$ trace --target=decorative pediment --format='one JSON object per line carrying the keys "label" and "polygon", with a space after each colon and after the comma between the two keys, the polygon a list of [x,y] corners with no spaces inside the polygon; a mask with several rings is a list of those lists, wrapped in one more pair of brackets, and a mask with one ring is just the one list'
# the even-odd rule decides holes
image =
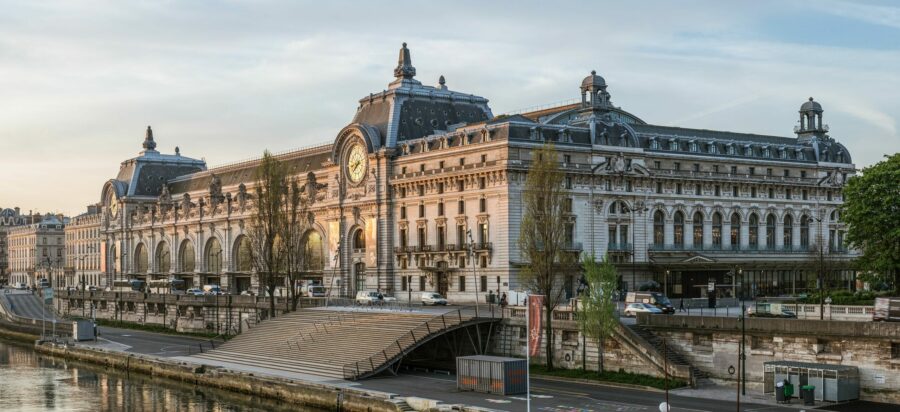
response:
{"label": "decorative pediment", "polygon": [[455,217],[456,223],[459,225],[465,225],[467,221],[467,216],[463,215],[461,215]]}
{"label": "decorative pediment", "polygon": [[683,260],[682,259],[682,263],[712,263],[716,262],[716,260],[703,255],[695,255],[690,257]]}

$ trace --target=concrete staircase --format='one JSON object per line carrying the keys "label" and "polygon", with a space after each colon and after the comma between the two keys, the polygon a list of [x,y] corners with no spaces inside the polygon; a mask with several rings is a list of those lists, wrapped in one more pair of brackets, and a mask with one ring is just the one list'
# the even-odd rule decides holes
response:
{"label": "concrete staircase", "polygon": [[[377,373],[421,343],[427,334],[438,334],[442,331],[472,320],[473,316],[463,314],[461,310],[446,312],[413,312],[341,308],[332,310],[311,307],[268,320],[223,344],[216,349],[193,356],[204,359],[261,368],[341,379],[353,379]],[[423,326],[429,333],[422,333]]]}
{"label": "concrete staircase", "polygon": [[682,366],[689,368],[695,386],[699,386],[705,382],[709,377],[708,373],[701,370],[692,365],[670,344],[664,351],[663,345],[663,341],[650,330],[640,325],[627,325],[627,327],[657,350],[659,354],[665,353],[669,363]]}

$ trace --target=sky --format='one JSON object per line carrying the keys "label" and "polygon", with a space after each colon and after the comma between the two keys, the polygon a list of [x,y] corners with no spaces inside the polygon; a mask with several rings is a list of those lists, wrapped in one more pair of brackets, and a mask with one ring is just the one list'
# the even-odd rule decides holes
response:
{"label": "sky", "polygon": [[401,42],[408,42],[418,80],[431,85],[443,74],[450,89],[487,97],[495,115],[577,98],[581,79],[594,69],[607,80],[613,103],[653,124],[788,136],[799,119],[798,108],[811,95],[822,104],[832,137],[847,146],[858,169],[869,166],[900,149],[900,2],[800,1],[642,1],[638,2],[502,1],[407,2],[281,1],[52,1],[30,2],[0,0],[0,173],[0,206],[75,215],[99,200],[103,183],[116,175],[120,162],[138,154],[147,125],[152,125],[159,151],[206,159],[210,167],[261,155],[264,149],[280,151],[330,142],[354,115],[359,99],[388,87]]}

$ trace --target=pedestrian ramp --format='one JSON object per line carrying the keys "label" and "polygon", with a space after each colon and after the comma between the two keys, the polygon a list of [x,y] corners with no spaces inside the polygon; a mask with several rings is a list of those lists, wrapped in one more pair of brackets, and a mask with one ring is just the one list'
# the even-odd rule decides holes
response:
{"label": "pedestrian ramp", "polygon": [[315,375],[324,377],[353,380],[366,378],[391,369],[413,350],[441,335],[466,327],[499,321],[490,312],[485,316],[478,316],[475,310],[466,308],[434,311],[375,310],[361,308],[339,307],[302,309],[263,322],[215,348],[193,357],[212,361],[285,372]]}

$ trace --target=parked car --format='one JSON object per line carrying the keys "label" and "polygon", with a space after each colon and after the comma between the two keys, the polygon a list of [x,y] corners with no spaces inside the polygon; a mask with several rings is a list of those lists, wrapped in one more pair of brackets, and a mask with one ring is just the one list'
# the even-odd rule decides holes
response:
{"label": "parked car", "polygon": [[663,314],[662,310],[648,303],[637,302],[639,303],[632,303],[627,305],[624,311],[624,315],[631,317],[635,317],[637,313]]}
{"label": "parked car", "polygon": [[900,297],[879,297],[875,299],[873,315],[873,321],[891,321],[900,322]]}
{"label": "parked car", "polygon": [[245,290],[240,293],[241,296],[255,296],[255,293],[250,290]]}
{"label": "parked car", "polygon": [[326,288],[322,285],[306,285],[302,287],[301,292],[302,295],[310,297],[326,297]]}
{"label": "parked car", "polygon": [[186,291],[186,295],[199,296],[203,296],[204,294],[203,290],[202,290],[198,288],[191,288]]}
{"label": "parked car", "polygon": [[657,292],[627,292],[625,304],[636,303],[646,303],[655,306],[663,312],[661,313],[673,314],[676,312],[668,297],[661,293]]}
{"label": "parked car", "polygon": [[15,289],[20,290],[26,290],[27,288],[26,284],[20,282],[15,285]]}
{"label": "parked car", "polygon": [[798,316],[793,312],[783,308],[781,304],[775,303],[758,303],[758,304],[748,307],[745,314],[750,317],[788,318],[795,318]]}
{"label": "parked car", "polygon": [[203,293],[209,295],[222,295],[224,294],[220,286],[218,285],[204,285],[203,289]]}
{"label": "parked car", "polygon": [[382,301],[378,292],[372,291],[359,291],[356,296],[356,303],[362,305],[379,305]]}
{"label": "parked car", "polygon": [[432,292],[423,292],[421,295],[421,301],[423,306],[432,305],[447,305],[448,301],[441,294]]}

